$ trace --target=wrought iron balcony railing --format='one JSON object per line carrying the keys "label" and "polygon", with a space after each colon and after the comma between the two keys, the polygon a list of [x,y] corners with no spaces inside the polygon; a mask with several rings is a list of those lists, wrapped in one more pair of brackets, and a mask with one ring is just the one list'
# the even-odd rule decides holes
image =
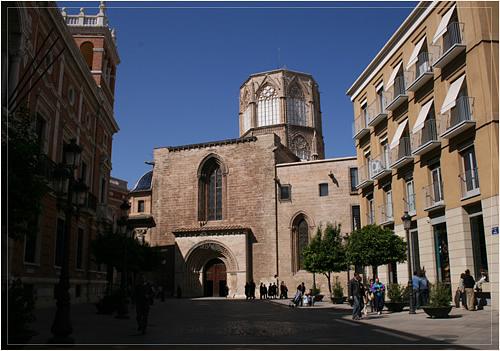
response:
{"label": "wrought iron balcony railing", "polygon": [[464,34],[464,24],[457,22],[450,22],[446,28],[446,32],[442,35],[436,44],[431,46],[431,51],[433,51],[436,59],[433,65],[435,67],[442,68],[452,61],[455,58],[466,49],[465,39]]}
{"label": "wrought iron balcony railing", "polygon": [[435,148],[440,146],[440,142],[438,138],[438,132],[437,123],[436,119],[432,118],[433,119],[428,119],[424,122],[424,126],[419,130],[415,133],[412,133],[411,140],[412,151],[413,155],[421,155],[430,151]]}
{"label": "wrought iron balcony railing", "polygon": [[440,137],[448,139],[457,135],[470,128],[475,126],[475,122],[473,116],[474,98],[466,96],[460,96],[455,101],[455,106],[444,114],[440,115],[439,119],[440,129]]}
{"label": "wrought iron balcony railing", "polygon": [[433,183],[423,188],[423,194],[425,201],[424,206],[425,204],[425,210],[428,211],[433,210],[444,207],[444,203],[443,186],[442,182],[433,182]]}
{"label": "wrought iron balcony railing", "polygon": [[410,137],[401,137],[398,146],[394,147],[391,151],[391,157],[390,155],[391,163],[391,168],[395,168],[397,169],[407,164],[408,163],[413,161],[411,146]]}
{"label": "wrought iron balcony railing", "polygon": [[480,194],[478,170],[476,167],[472,169],[467,171],[459,175],[459,179],[460,183],[462,198],[466,198]]}
{"label": "wrought iron balcony railing", "polygon": [[421,52],[418,56],[417,62],[407,71],[405,72],[405,76],[408,83],[407,90],[414,92],[416,91],[429,81],[433,79],[434,75],[432,65],[432,61],[433,55],[428,52]]}

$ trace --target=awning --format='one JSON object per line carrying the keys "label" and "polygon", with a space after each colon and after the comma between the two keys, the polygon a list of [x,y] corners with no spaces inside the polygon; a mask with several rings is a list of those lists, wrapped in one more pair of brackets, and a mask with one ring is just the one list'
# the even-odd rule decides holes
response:
{"label": "awning", "polygon": [[425,35],[415,46],[413,51],[410,57],[409,61],[406,66],[407,69],[417,62],[418,58],[418,55],[422,47],[422,46],[426,39]]}
{"label": "awning", "polygon": [[433,99],[432,99],[424,105],[422,107],[412,130],[412,133],[415,133],[419,131],[424,127],[425,123],[425,121],[432,105],[433,101]]}
{"label": "awning", "polygon": [[390,149],[392,149],[399,145],[399,142],[403,132],[407,124],[408,120],[407,118],[406,120],[401,123],[398,127],[390,144]]}
{"label": "awning", "polygon": [[366,98],[362,100],[360,104],[361,107],[364,107],[362,106],[367,105],[367,99]]}
{"label": "awning", "polygon": [[456,5],[453,5],[446,13],[442,18],[437,29],[433,38],[432,43],[435,44],[441,36],[443,36],[445,32],[446,34],[448,24],[452,15],[454,10],[455,10]]}
{"label": "awning", "polygon": [[451,84],[444,101],[441,108],[441,114],[443,114],[455,106],[456,100],[457,97],[461,87],[465,79],[465,74],[456,80]]}
{"label": "awning", "polygon": [[377,92],[384,87],[384,83],[383,80],[376,86],[376,90]]}
{"label": "awning", "polygon": [[391,87],[394,83],[394,81],[399,70],[402,65],[403,62],[401,61],[393,70],[390,76],[389,80],[387,84],[386,90]]}

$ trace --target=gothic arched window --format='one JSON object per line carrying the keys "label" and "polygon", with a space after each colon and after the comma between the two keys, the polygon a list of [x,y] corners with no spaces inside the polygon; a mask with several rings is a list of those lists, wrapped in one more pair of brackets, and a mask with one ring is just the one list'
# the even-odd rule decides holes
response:
{"label": "gothic arched window", "polygon": [[309,227],[307,222],[303,216],[301,216],[295,221],[295,225],[293,227],[293,244],[292,246],[293,252],[292,252],[294,271],[300,270],[304,268],[303,263],[303,257],[302,253],[304,249],[309,243]]}
{"label": "gothic arched window", "polygon": [[307,112],[306,105],[303,93],[299,86],[298,87],[295,83],[289,91],[287,99],[287,114],[289,123],[294,125],[307,126]]}
{"label": "gothic arched window", "polygon": [[199,221],[218,220],[222,220],[222,171],[220,166],[216,159],[213,158],[208,160],[203,167],[200,177],[199,184]]}
{"label": "gothic arched window", "polygon": [[260,92],[258,99],[257,108],[257,127],[271,125],[279,123],[280,105],[280,100],[276,91],[272,85],[266,85]]}
{"label": "gothic arched window", "polygon": [[296,156],[297,156],[302,160],[309,160],[310,158],[310,150],[309,145],[303,136],[299,135],[292,140],[290,149],[294,152]]}

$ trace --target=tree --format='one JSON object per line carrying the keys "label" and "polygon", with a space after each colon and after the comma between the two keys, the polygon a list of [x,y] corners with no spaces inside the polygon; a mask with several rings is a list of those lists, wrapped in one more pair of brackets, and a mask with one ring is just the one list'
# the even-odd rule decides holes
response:
{"label": "tree", "polygon": [[340,272],[346,270],[347,268],[345,249],[341,235],[341,229],[340,225],[334,227],[332,224],[328,224],[323,232],[323,234],[319,228],[316,235],[312,240],[309,245],[305,247],[302,254],[304,261],[304,268],[311,273],[320,273],[325,275],[328,281],[328,286],[330,294],[332,294],[331,279],[331,274],[334,272]]}
{"label": "tree", "polygon": [[[2,166],[3,170],[7,169],[7,177],[4,176],[2,183],[3,193],[8,197],[3,199],[6,206],[3,206],[2,217],[8,216],[8,237],[19,240],[28,235],[34,235],[37,230],[37,219],[41,209],[41,202],[43,197],[49,190],[46,178],[39,174],[41,170],[40,145],[27,109],[22,107],[17,113],[10,115],[8,119],[2,118],[2,155],[3,159]],[[7,161],[7,167],[3,166],[5,161]]]}
{"label": "tree", "polygon": [[354,265],[369,266],[373,266],[373,276],[377,277],[377,270],[378,266],[395,262],[405,262],[406,258],[406,252],[407,246],[405,241],[400,237],[396,235],[389,229],[381,227],[377,225],[367,225],[362,228],[352,232],[348,239],[346,251],[347,259],[349,263]]}

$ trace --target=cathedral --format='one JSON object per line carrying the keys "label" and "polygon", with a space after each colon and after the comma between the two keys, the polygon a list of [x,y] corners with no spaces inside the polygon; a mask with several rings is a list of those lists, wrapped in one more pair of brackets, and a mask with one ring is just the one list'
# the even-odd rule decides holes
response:
{"label": "cathedral", "polygon": [[[160,246],[165,254],[165,259],[156,279],[173,294],[181,293],[183,297],[216,296],[243,298],[246,282],[254,281],[256,285],[285,282],[291,292],[303,281],[309,289],[315,283],[324,294],[328,292],[327,280],[320,274],[314,275],[304,270],[301,252],[318,230],[329,223],[340,224],[343,233],[348,233],[360,226],[360,213],[356,189],[357,179],[356,156],[325,159],[319,88],[312,75],[283,69],[250,75],[240,87],[239,120],[240,136],[236,138],[188,145],[161,147],[154,149],[153,169],[142,176],[130,193],[131,208],[130,218],[136,225],[135,234],[153,246]],[[347,272],[334,274],[345,287]]]}

